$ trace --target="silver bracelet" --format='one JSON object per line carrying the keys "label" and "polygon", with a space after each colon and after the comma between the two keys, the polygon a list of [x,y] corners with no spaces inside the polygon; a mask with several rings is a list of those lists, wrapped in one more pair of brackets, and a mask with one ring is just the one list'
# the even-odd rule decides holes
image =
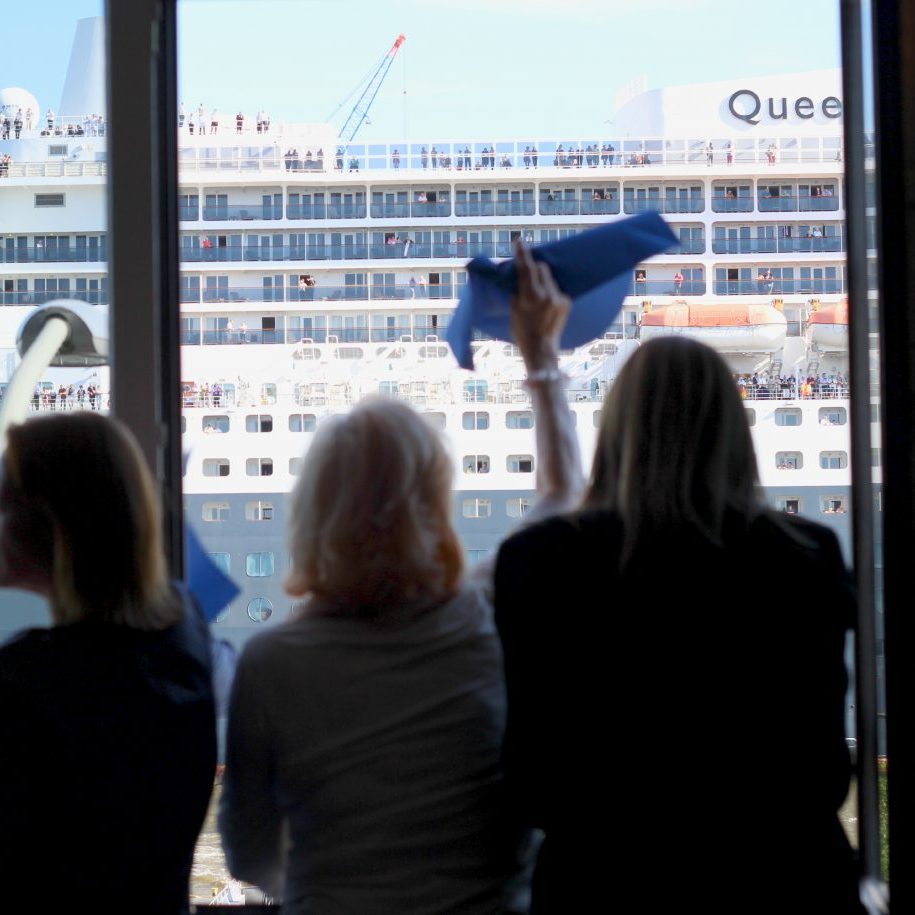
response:
{"label": "silver bracelet", "polygon": [[525,386],[547,384],[554,382],[568,382],[569,376],[558,368],[554,367],[552,368],[535,370],[528,373],[523,383]]}

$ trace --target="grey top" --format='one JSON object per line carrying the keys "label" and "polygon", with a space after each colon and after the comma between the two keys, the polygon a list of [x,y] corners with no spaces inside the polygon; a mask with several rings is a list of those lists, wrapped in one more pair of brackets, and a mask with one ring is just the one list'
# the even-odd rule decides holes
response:
{"label": "grey top", "polygon": [[286,912],[404,914],[502,912],[505,883],[512,871],[512,836],[504,810],[499,762],[505,712],[502,657],[482,574],[480,584],[468,583],[453,599],[395,627],[354,619],[312,616],[292,621],[251,641],[242,656],[233,690],[220,826],[231,873],[284,898]]}

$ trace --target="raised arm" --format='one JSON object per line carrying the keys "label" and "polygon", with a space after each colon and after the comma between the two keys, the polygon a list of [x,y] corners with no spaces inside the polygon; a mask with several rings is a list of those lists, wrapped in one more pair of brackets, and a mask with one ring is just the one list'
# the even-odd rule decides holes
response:
{"label": "raised arm", "polygon": [[527,521],[539,520],[549,515],[569,509],[577,502],[583,487],[583,477],[578,442],[566,396],[566,379],[559,369],[560,338],[571,307],[570,299],[560,291],[547,265],[533,259],[528,249],[519,238],[515,246],[519,292],[512,302],[512,333],[524,360],[527,372],[527,386],[531,395],[534,413],[537,456],[536,482],[538,501],[526,517]]}

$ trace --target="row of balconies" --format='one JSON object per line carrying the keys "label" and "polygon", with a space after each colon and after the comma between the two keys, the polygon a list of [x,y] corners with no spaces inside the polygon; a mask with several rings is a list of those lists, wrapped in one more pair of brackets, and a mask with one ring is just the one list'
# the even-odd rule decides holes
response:
{"label": "row of balconies", "polygon": [[[317,220],[376,219],[441,218],[454,216],[459,218],[545,216],[571,216],[630,215],[652,211],[668,214],[698,214],[706,211],[707,202],[703,196],[686,195],[666,197],[631,197],[595,200],[590,197],[571,196],[555,199],[455,201],[453,207],[450,201],[374,203],[359,202],[286,204],[285,218],[291,220]],[[742,196],[732,198],[713,196],[710,202],[710,211],[718,213],[786,212],[836,212],[841,209],[838,197],[818,197],[807,195],[784,195],[775,198]],[[179,214],[181,221],[224,221],[283,220],[284,210],[282,203],[266,203],[182,205]]]}

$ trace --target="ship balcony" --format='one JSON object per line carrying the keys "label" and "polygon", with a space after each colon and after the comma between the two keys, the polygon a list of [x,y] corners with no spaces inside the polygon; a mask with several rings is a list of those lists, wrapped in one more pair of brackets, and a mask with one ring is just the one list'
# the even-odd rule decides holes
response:
{"label": "ship balcony", "polygon": [[451,284],[417,284],[318,285],[308,288],[271,286],[222,286],[207,288],[183,288],[180,293],[181,304],[207,303],[237,304],[245,302],[274,303],[375,301],[425,299],[440,300],[455,299],[458,288]]}
{"label": "ship balcony", "polygon": [[454,216],[459,217],[520,216],[535,216],[536,209],[534,201],[530,200],[484,201],[466,201],[456,200],[454,207]]}
{"label": "ship balcony", "polygon": [[451,215],[451,208],[450,199],[432,202],[385,202],[381,203],[373,202],[370,209],[370,218],[411,218],[446,217]]}
{"label": "ship balcony", "polygon": [[367,209],[365,202],[336,204],[310,203],[298,203],[288,202],[286,209],[286,218],[291,220],[356,219],[362,219],[366,217]]}
{"label": "ship balcony", "polygon": [[834,197],[823,197],[784,195],[773,197],[764,196],[762,192],[758,198],[758,212],[839,211],[839,200]]}
{"label": "ship balcony", "polygon": [[595,199],[591,196],[585,197],[567,197],[551,200],[547,197],[541,197],[539,204],[539,215],[615,215],[620,213],[620,202],[618,197],[607,199]]}
{"label": "ship balcony", "polygon": [[845,253],[846,247],[844,232],[840,235],[810,238],[804,237],[754,238],[728,239],[713,239],[711,251],[715,254],[790,254],[813,253]]}
{"label": "ship balcony", "polygon": [[715,295],[768,295],[799,294],[803,295],[818,294],[840,294],[848,292],[845,278],[810,278],[775,279],[769,280],[714,280],[713,289]]}
{"label": "ship balcony", "polygon": [[641,297],[653,295],[685,296],[702,295],[706,293],[706,282],[702,280],[685,280],[677,286],[674,279],[657,280],[633,280],[626,294]]}
{"label": "ship balcony", "polygon": [[694,214],[704,212],[705,207],[704,195],[692,195],[688,197],[632,197],[624,193],[624,213],[628,215],[653,211],[665,214]]}
{"label": "ship balcony", "polygon": [[203,221],[237,221],[260,220],[279,220],[283,218],[283,208],[282,203],[261,204],[252,203],[232,205],[228,204],[203,205]]}
{"label": "ship balcony", "polygon": [[9,244],[6,248],[0,247],[0,264],[87,263],[105,263],[107,259],[107,247],[104,239],[92,239],[96,243],[88,246],[81,245],[76,247],[60,245],[26,246],[15,247]]}
{"label": "ship balcony", "polygon": [[6,290],[0,291],[0,305],[41,305],[58,298],[67,298],[74,299],[94,305],[106,305],[110,304],[107,290],[103,289],[64,289],[55,291],[23,290],[10,291]]}
{"label": "ship balcony", "polygon": [[713,194],[711,205],[712,211],[718,213],[748,213],[754,211],[754,199],[750,196],[735,196],[731,197],[723,195]]}

